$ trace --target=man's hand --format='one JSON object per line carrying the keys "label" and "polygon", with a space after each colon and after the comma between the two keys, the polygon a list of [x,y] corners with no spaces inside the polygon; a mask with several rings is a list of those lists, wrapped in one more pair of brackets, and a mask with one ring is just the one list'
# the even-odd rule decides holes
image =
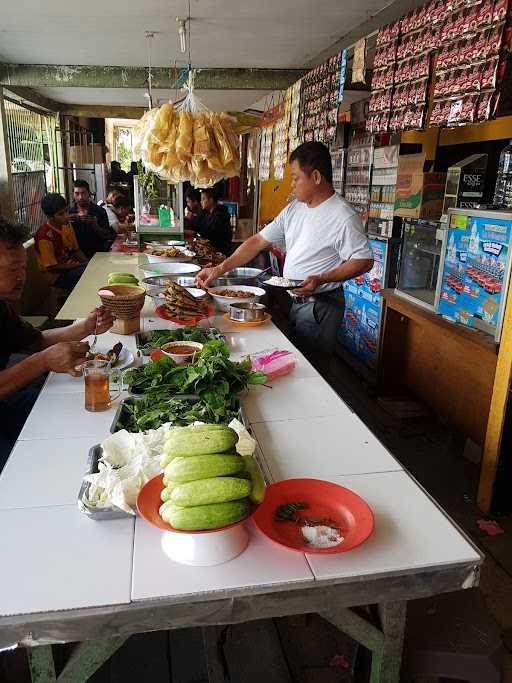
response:
{"label": "man's hand", "polygon": [[207,267],[202,269],[197,275],[195,279],[197,285],[202,288],[206,288],[217,278],[223,273],[217,266],[213,267]]}
{"label": "man's hand", "polygon": [[306,277],[298,288],[292,290],[292,293],[302,297],[311,296],[320,285],[323,284],[321,277],[316,275]]}
{"label": "man's hand", "polygon": [[102,334],[108,331],[112,326],[114,322],[114,319],[112,315],[104,306],[100,306],[91,312],[84,321],[85,336],[96,333],[98,334]]}
{"label": "man's hand", "polygon": [[81,375],[81,366],[86,360],[86,355],[89,349],[89,344],[84,342],[60,342],[49,347],[41,352],[44,362],[45,370],[60,373],[68,373],[76,377]]}

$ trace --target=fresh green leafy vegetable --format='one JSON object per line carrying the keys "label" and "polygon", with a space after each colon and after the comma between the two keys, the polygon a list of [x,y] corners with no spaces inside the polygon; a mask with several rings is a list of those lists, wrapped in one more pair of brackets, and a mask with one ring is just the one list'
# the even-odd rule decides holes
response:
{"label": "fresh green leafy vegetable", "polygon": [[136,432],[156,429],[166,422],[171,422],[177,426],[184,426],[199,421],[210,424],[227,423],[238,416],[238,403],[235,398],[223,405],[222,410],[214,409],[205,401],[200,400],[163,398],[155,402],[150,395],[146,395],[142,398],[136,399],[132,402],[125,402],[118,425],[118,429],[125,429],[130,432]]}
{"label": "fresh green leafy vegetable", "polygon": [[147,355],[153,350],[162,347],[163,345],[173,341],[191,341],[204,344],[213,339],[223,339],[221,334],[216,328],[203,329],[196,326],[189,326],[171,330],[157,330],[144,333],[140,336],[142,343],[140,349],[143,354]]}
{"label": "fresh green leafy vegetable", "polygon": [[[229,357],[229,349],[224,341],[216,339],[205,344],[195,363],[188,365],[178,365],[166,355],[139,368],[127,370],[123,378],[132,388],[142,392],[144,396],[131,404],[122,420],[122,426],[130,431],[139,431],[158,428],[162,423],[170,421],[182,426],[197,421],[208,423],[228,423],[238,415],[238,406],[237,395],[251,384],[263,384],[266,380],[266,374],[259,372],[253,372],[250,359],[239,362],[232,362]],[[177,394],[192,394],[199,399],[194,402],[175,398]]]}
{"label": "fresh green leafy vegetable", "polygon": [[139,368],[127,370],[124,375],[124,380],[129,386],[145,393],[149,392],[169,396],[178,393],[195,393],[209,402],[216,403],[225,396],[239,393],[250,384],[263,384],[266,380],[266,375],[261,372],[253,372],[249,357],[241,362],[232,362],[229,357],[229,348],[223,340],[215,339],[205,344],[195,363],[187,365],[178,365],[169,356],[163,356],[158,360],[152,361]]}

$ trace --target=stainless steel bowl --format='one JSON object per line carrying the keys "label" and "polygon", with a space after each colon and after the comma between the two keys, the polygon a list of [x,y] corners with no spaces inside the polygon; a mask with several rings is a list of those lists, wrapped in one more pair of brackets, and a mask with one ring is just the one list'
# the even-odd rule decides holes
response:
{"label": "stainless steel bowl", "polygon": [[266,306],[262,304],[254,302],[247,302],[243,303],[237,303],[229,305],[229,316],[231,320],[242,322],[246,322],[261,321],[265,319]]}
{"label": "stainless steel bowl", "polygon": [[147,294],[150,296],[158,296],[158,294],[163,293],[168,286],[170,281],[172,281],[172,277],[160,276],[152,276],[143,279],[142,282],[146,289]]}
{"label": "stainless steel bowl", "polygon": [[176,283],[183,287],[197,287],[194,277],[186,276],[182,276],[175,279]]}
{"label": "stainless steel bowl", "polygon": [[214,287],[219,286],[253,284],[257,284],[258,277],[262,274],[263,270],[255,268],[236,268],[227,272],[213,282],[211,286]]}

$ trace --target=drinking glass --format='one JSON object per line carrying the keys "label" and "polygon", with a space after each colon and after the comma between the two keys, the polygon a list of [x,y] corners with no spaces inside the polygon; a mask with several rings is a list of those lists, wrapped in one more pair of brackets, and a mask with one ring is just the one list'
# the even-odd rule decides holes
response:
{"label": "drinking glass", "polygon": [[[122,376],[120,370],[112,369],[109,361],[101,360],[91,360],[85,362],[82,367],[82,371],[84,376],[85,390],[85,409],[92,412],[108,410],[111,406],[113,401],[120,396],[122,389]],[[110,388],[110,380],[117,382],[118,386],[117,394],[111,395]]]}

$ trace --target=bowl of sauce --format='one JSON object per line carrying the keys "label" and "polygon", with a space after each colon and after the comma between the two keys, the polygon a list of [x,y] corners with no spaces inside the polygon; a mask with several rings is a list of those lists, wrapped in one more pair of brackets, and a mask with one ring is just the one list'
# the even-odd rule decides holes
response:
{"label": "bowl of sauce", "polygon": [[161,347],[162,352],[170,357],[178,364],[194,362],[195,358],[203,348],[203,344],[196,342],[173,341],[166,344]]}

